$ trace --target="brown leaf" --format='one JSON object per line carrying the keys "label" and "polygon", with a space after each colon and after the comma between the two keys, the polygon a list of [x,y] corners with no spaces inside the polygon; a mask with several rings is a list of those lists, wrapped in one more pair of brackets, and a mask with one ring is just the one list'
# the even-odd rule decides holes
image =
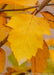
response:
{"label": "brown leaf", "polygon": [[12,73],[17,72],[14,68],[8,67],[7,68],[8,73]]}
{"label": "brown leaf", "polygon": [[0,50],[0,73],[3,73],[5,65],[5,59],[6,55],[5,57],[5,52],[1,47]]}
{"label": "brown leaf", "polygon": [[17,72],[14,68],[10,67],[9,67],[6,68],[7,72],[3,74],[6,75],[13,75],[11,74]]}
{"label": "brown leaf", "polygon": [[51,28],[54,29],[54,15],[51,13],[47,11],[42,12],[41,13],[45,18],[45,20],[46,18],[49,23]]}
{"label": "brown leaf", "polygon": [[10,73],[6,73],[3,75],[12,75]]}
{"label": "brown leaf", "polygon": [[[44,40],[43,49],[41,49],[39,48],[37,53],[35,57],[34,55],[31,60],[31,65],[32,73],[42,73],[45,68],[46,68],[47,64],[47,60],[49,57],[49,50],[47,45],[45,41]],[[37,74],[32,74],[35,75]]]}

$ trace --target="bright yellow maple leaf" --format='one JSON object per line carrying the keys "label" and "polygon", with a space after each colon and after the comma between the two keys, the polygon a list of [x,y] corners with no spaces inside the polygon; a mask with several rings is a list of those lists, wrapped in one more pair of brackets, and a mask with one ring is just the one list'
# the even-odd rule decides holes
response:
{"label": "bright yellow maple leaf", "polygon": [[16,30],[18,30],[22,32],[22,31],[27,30],[30,28],[30,30],[33,29],[31,30],[39,34],[45,34],[50,35],[50,29],[49,24],[46,19],[45,19],[41,17],[37,17],[30,14],[24,13],[26,14],[19,14],[12,17],[12,18],[7,25],[8,26]]}
{"label": "bright yellow maple leaf", "polygon": [[[25,31],[25,33],[13,30],[12,30],[9,36],[8,41],[10,42],[11,48],[15,56],[19,63],[19,60],[23,60],[23,61],[31,58],[32,54],[34,57],[36,52],[37,52],[37,48],[40,48],[38,47],[42,48],[43,40],[43,39],[42,35],[39,35],[34,32],[29,32],[26,34],[27,31]],[[40,44],[40,42],[41,42],[41,43]]]}
{"label": "bright yellow maple leaf", "polygon": [[30,14],[19,14],[17,15],[12,17],[12,18],[7,25],[8,26],[9,26],[14,29],[10,32],[8,40],[10,42],[12,50],[17,60],[17,61],[30,59],[33,55],[34,57],[36,53],[38,48],[42,48],[43,43],[43,39],[42,34],[50,34],[50,30],[48,22],[43,18],[41,17],[37,17]]}
{"label": "bright yellow maple leaf", "polygon": [[20,5],[27,6],[31,6],[35,5],[35,4],[37,0],[7,0],[3,1],[5,0],[0,0],[0,4],[11,4]]}

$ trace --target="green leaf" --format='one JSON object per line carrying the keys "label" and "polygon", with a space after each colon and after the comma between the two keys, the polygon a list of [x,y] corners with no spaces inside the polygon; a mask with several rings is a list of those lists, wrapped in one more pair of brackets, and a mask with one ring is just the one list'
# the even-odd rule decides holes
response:
{"label": "green leaf", "polygon": [[23,73],[21,72],[26,72],[31,69],[29,68],[31,67],[28,67],[26,62],[22,63],[24,64],[19,65],[13,53],[11,53],[10,56],[8,56],[9,61],[11,62],[14,67],[15,65],[15,68],[19,71],[15,73],[12,73],[12,75],[17,75]]}
{"label": "green leaf", "polygon": [[9,61],[11,62],[13,66],[18,66],[18,63],[13,53],[11,53],[10,56],[8,56]]}
{"label": "green leaf", "polygon": [[19,65],[13,53],[11,53],[10,56],[8,56],[9,61],[11,62],[13,66],[17,66],[19,68],[25,68],[26,66],[26,62],[22,63],[24,64]]}
{"label": "green leaf", "polygon": [[44,71],[43,73],[48,73],[48,75],[50,75],[50,73],[53,73],[53,75],[54,75],[54,66],[53,67],[54,64],[50,58],[47,62],[48,62],[47,67]]}

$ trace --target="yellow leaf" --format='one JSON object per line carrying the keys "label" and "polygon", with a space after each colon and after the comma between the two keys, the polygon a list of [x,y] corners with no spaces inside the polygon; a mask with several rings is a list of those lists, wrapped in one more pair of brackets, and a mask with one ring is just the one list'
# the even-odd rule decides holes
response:
{"label": "yellow leaf", "polygon": [[43,15],[46,20],[47,18],[48,23],[49,21],[50,27],[54,29],[54,15],[47,11],[43,12],[40,13]]}
{"label": "yellow leaf", "polygon": [[10,42],[12,50],[18,62],[19,61],[20,63],[20,60],[25,60],[30,59],[33,55],[34,57],[36,53],[38,48],[42,48],[43,43],[43,39],[42,34],[50,34],[50,30],[48,22],[43,18],[42,17],[38,17],[28,14],[19,14],[13,17],[12,18],[7,25],[13,28],[14,29],[10,32],[8,40]]}
{"label": "yellow leaf", "polygon": [[49,24],[45,19],[41,17],[37,17],[30,14],[25,14],[27,13],[23,14],[19,14],[12,17],[12,18],[7,25],[8,26],[16,30],[23,31],[25,29],[26,31],[27,27],[29,30],[29,28],[33,30],[31,31],[37,32],[39,34],[43,34],[50,35],[50,29]]}
{"label": "yellow leaf", "polygon": [[4,0],[6,1],[2,0],[0,2],[0,4],[9,4],[20,5],[27,6],[31,6],[35,5],[35,4],[37,0],[31,0],[33,1],[29,0]]}
{"label": "yellow leaf", "polygon": [[[39,35],[33,32],[32,33],[30,32],[26,34],[27,31],[24,32],[26,33],[15,31],[16,30],[12,30],[10,33],[8,40],[10,42],[12,50],[18,62],[19,61],[20,63],[20,60],[24,60],[23,61],[31,58],[32,54],[34,56],[36,54],[37,50],[37,48],[40,48],[38,47],[42,48],[43,40],[43,39],[42,35]],[[40,44],[40,42],[41,42],[41,43]]]}
{"label": "yellow leaf", "polygon": [[[45,68],[46,70],[47,64],[47,59],[49,59],[49,49],[45,41],[44,40],[43,49],[41,49],[39,48],[36,54],[36,56],[33,56],[31,60],[31,67],[32,73],[42,73],[44,70]],[[34,75],[36,74],[32,74]]]}
{"label": "yellow leaf", "polygon": [[1,47],[0,49],[0,73],[3,73],[5,65],[5,52]]}
{"label": "yellow leaf", "polygon": [[50,50],[50,55],[53,62],[54,64],[54,50]]}

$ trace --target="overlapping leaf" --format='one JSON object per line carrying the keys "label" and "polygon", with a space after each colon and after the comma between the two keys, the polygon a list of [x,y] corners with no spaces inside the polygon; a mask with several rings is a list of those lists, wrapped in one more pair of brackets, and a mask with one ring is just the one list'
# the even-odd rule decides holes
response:
{"label": "overlapping leaf", "polygon": [[0,73],[3,73],[5,65],[5,58],[6,60],[5,51],[4,50],[0,48]]}
{"label": "overlapping leaf", "polygon": [[43,12],[40,13],[48,20],[48,21],[50,25],[50,27],[54,29],[54,15],[47,11]]}
{"label": "overlapping leaf", "polygon": [[1,41],[7,36],[11,29],[10,28],[6,26],[7,20],[4,16],[5,16],[7,15],[3,13],[1,14],[0,15],[0,41]]}
{"label": "overlapping leaf", "polygon": [[45,41],[44,40],[43,49],[41,49],[39,48],[35,57],[34,55],[31,60],[31,65],[32,73],[34,73],[33,75],[35,75],[35,73],[40,73],[41,73],[46,69],[47,65],[47,59],[49,59],[49,49]]}
{"label": "overlapping leaf", "polygon": [[8,40],[11,44],[11,47],[14,54],[17,60],[17,61],[24,60],[24,61],[31,58],[33,55],[34,57],[37,51],[37,48],[42,48],[43,43],[43,39],[42,34],[50,34],[50,30],[48,22],[43,18],[42,17],[38,17],[28,14],[19,14],[13,17],[12,18],[7,25],[8,26],[12,27],[13,29],[10,33]]}
{"label": "overlapping leaf", "polygon": [[3,74],[6,75],[17,75],[21,74],[19,75],[27,73],[30,69],[30,67],[25,67],[24,69],[24,67],[20,69],[18,66],[18,68],[14,67],[15,68],[11,67],[7,67],[7,72]]}

